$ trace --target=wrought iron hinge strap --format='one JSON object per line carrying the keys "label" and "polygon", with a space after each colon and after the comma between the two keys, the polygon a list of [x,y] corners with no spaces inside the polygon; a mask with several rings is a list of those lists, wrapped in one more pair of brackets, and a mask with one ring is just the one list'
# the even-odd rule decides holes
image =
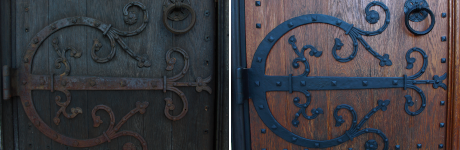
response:
{"label": "wrought iron hinge strap", "polygon": [[184,83],[174,82],[163,84],[163,78],[130,78],[108,77],[82,76],[70,76],[54,77],[51,75],[30,75],[29,83],[25,83],[26,88],[32,90],[47,90],[64,88],[67,90],[164,90],[164,85],[172,87],[174,83],[176,87],[185,84],[189,86],[198,85],[195,83]]}
{"label": "wrought iron hinge strap", "polygon": [[[251,90],[263,89],[265,91],[288,91],[292,94],[292,91],[315,90],[338,90],[361,89],[369,89],[392,88],[404,88],[406,80],[408,80],[403,77],[341,77],[319,76],[310,77],[304,76],[259,76],[255,74],[248,74],[248,79],[253,83],[249,83],[248,88]],[[410,82],[413,83],[434,83],[434,80],[417,80],[417,82]]]}

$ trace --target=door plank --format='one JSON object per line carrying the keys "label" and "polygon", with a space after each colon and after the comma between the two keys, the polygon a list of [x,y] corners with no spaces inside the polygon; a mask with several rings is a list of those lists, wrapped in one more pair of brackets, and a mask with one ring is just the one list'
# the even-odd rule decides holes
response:
{"label": "door plank", "polygon": [[[217,62],[214,58],[217,54],[217,32],[215,23],[217,14],[215,7],[215,1],[190,1],[190,5],[194,10],[196,14],[196,22],[193,28],[185,34],[172,36],[172,47],[179,47],[183,49],[188,53],[190,65],[189,70],[180,81],[187,82],[194,81],[199,77],[203,78],[213,76],[209,85],[213,91],[212,95],[205,91],[198,92],[192,87],[184,87],[179,89],[186,95],[188,102],[188,111],[185,117],[176,121],[172,121],[172,149],[176,150],[187,149],[202,149],[204,150],[213,149],[215,138],[215,122],[214,122],[216,106],[216,92],[217,88],[216,84],[215,71]],[[180,98],[177,94],[171,93],[176,109],[172,111],[173,116],[179,114],[183,107]],[[185,29],[190,23],[191,15],[184,20],[177,22],[171,22],[173,27],[177,29]],[[183,61],[182,56],[175,54],[178,66],[172,70],[173,75],[181,72]],[[209,16],[205,16],[206,11],[209,11]]]}
{"label": "door plank", "polygon": [[[60,121],[59,125],[54,124],[52,119],[56,117],[56,112],[61,108],[54,102],[55,96],[61,96],[61,102],[66,101],[66,96],[61,92],[57,91],[49,94],[49,107],[51,111],[50,114],[51,122],[49,126],[58,132],[64,135],[79,139],[88,139],[88,124],[92,124],[91,120],[91,110],[88,110],[87,105],[87,91],[70,91],[72,100],[66,110],[67,113],[71,113],[71,108],[79,107],[83,110],[83,114],[78,114],[75,118],[69,119],[65,118],[62,113],[59,117]],[[52,41],[56,38],[59,42],[59,47],[63,49],[67,47],[72,47],[83,52],[82,54],[89,53],[88,48],[91,46],[86,43],[87,27],[83,26],[75,26],[60,30],[48,37],[48,39],[43,43],[48,45],[49,58],[48,59],[50,73],[54,73],[56,78],[58,78],[60,74],[64,72],[64,66],[57,70],[53,64],[55,59],[59,58],[52,45]],[[64,18],[78,16],[86,16],[87,9],[86,8],[86,0],[75,0],[67,1],[64,3],[58,0],[49,0],[49,7],[48,16],[50,23]],[[87,75],[87,61],[88,57],[84,57],[76,58],[72,57],[68,54],[65,56],[68,60],[70,65],[71,71],[69,76],[76,76]],[[52,149],[65,149],[74,150],[81,149],[63,145],[52,140]]]}
{"label": "door plank", "polygon": [[[34,35],[48,24],[49,20],[47,14],[49,9],[47,0],[40,2],[25,0],[18,0],[16,3],[16,34],[16,50],[17,48],[16,57],[18,67],[22,67],[23,62],[22,58],[26,48]],[[40,133],[30,121],[25,113],[22,105],[18,102],[18,139],[19,145],[18,149],[22,150],[33,149],[45,149],[49,147],[52,141],[43,134],[36,134]],[[31,93],[35,107],[44,122],[51,123],[50,112],[48,107],[50,103],[49,100],[49,92],[42,92],[36,91]],[[35,64],[34,62],[32,72],[36,74],[49,74],[48,64],[48,46],[44,44],[36,55]]]}

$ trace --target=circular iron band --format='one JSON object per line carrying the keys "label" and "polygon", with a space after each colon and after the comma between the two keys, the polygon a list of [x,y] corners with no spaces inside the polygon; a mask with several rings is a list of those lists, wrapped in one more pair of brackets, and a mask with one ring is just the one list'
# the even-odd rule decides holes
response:
{"label": "circular iron band", "polygon": [[[254,105],[259,116],[266,126],[274,133],[281,138],[287,141],[300,146],[315,148],[325,148],[334,146],[339,145],[346,141],[351,140],[349,136],[345,134],[334,139],[322,141],[308,139],[295,134],[288,130],[279,123],[274,117],[270,110],[266,97],[266,91],[255,88],[253,91],[256,98],[252,99]],[[350,31],[354,28],[353,25],[349,24],[342,20],[335,17],[321,14],[310,14],[293,18],[284,22],[279,25],[268,34],[260,44],[256,51],[254,58],[267,58],[270,51],[276,42],[285,34],[295,28],[303,25],[315,23],[323,23],[333,25],[338,27],[342,29],[346,32]],[[258,76],[262,79],[265,73],[265,69],[266,59],[261,59],[259,62],[257,59],[253,59],[252,67],[251,67],[254,77]],[[306,93],[303,91],[297,91],[299,92]]]}
{"label": "circular iron band", "polygon": [[[48,26],[44,28],[35,35],[30,42],[23,58],[24,61],[22,70],[20,70],[19,79],[25,81],[31,76],[31,70],[34,56],[36,52],[42,43],[51,35],[57,31],[64,28],[74,26],[87,26],[95,28],[103,32],[110,30],[110,24],[105,24],[98,20],[93,18],[85,17],[72,17],[59,20],[52,23]],[[26,114],[30,120],[39,131],[48,137],[57,142],[68,146],[77,147],[92,147],[98,145],[102,143],[108,142],[106,138],[102,135],[94,138],[81,140],[65,136],[58,132],[54,130],[43,121],[38,114],[38,113],[34,106],[32,99],[32,90],[26,85],[24,86],[20,86],[20,99]],[[146,145],[142,145],[143,150],[147,149]],[[66,89],[56,89],[55,90],[63,91]],[[137,138],[136,136],[133,137]]]}

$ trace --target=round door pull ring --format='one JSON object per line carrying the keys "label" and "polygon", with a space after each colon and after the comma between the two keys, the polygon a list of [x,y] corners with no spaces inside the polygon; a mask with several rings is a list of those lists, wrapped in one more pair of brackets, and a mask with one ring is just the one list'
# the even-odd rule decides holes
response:
{"label": "round door pull ring", "polygon": [[[163,18],[163,22],[166,28],[171,32],[175,34],[183,34],[191,30],[193,27],[195,23],[196,19],[196,14],[192,7],[191,6],[185,3],[175,3],[170,5],[164,9]],[[167,23],[168,17],[168,15],[176,8],[184,8],[188,10],[189,11],[192,18],[190,24],[184,29],[179,30],[172,27]]]}
{"label": "round door pull ring", "polygon": [[[424,35],[429,33],[433,28],[435,24],[435,18],[433,13],[430,9],[426,7],[422,7],[421,5],[417,5],[410,8],[406,14],[405,12],[405,23],[406,27],[409,31],[415,35]],[[417,11],[415,10],[420,11],[424,11],[428,13],[431,17],[431,23],[429,27],[424,31],[417,31],[412,28],[409,23],[409,17],[412,12]]]}

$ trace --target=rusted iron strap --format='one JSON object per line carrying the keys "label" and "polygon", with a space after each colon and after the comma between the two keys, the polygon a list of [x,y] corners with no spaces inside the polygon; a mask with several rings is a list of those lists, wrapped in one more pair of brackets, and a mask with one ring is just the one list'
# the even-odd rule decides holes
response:
{"label": "rusted iron strap", "polygon": [[[163,79],[159,78],[133,78],[111,77],[106,77],[84,76],[64,76],[62,77],[54,77],[54,89],[58,89],[62,88],[69,90],[163,90]],[[28,89],[33,90],[52,90],[51,85],[53,85],[51,81],[52,77],[49,75],[30,75],[30,78],[25,82]],[[191,85],[196,85],[196,83],[192,83]],[[183,85],[182,83],[178,85]]]}

